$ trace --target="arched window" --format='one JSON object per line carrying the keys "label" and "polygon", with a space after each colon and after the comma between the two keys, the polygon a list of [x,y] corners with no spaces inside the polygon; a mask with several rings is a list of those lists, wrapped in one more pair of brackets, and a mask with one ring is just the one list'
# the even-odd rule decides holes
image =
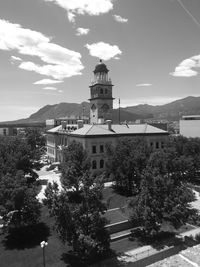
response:
{"label": "arched window", "polygon": [[97,167],[97,165],[96,160],[93,160],[92,163],[92,169],[96,169]]}
{"label": "arched window", "polygon": [[102,158],[100,161],[100,168],[104,168],[104,160]]}

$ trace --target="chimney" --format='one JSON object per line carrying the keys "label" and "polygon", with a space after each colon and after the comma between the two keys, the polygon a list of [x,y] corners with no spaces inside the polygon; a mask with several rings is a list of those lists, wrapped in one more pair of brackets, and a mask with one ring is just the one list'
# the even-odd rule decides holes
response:
{"label": "chimney", "polygon": [[78,120],[77,122],[78,126],[78,130],[79,129],[83,127],[83,120]]}
{"label": "chimney", "polygon": [[67,122],[65,121],[61,121],[62,129],[62,130],[66,130]]}
{"label": "chimney", "polygon": [[106,122],[108,125],[108,130],[111,131],[112,129],[111,124],[112,126],[112,121],[110,120],[106,120]]}

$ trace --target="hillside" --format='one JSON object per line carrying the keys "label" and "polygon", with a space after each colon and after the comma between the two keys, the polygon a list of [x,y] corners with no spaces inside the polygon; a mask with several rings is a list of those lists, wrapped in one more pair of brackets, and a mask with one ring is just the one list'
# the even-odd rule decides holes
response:
{"label": "hillside", "polygon": [[[122,121],[133,121],[137,119],[153,118],[156,119],[179,120],[183,115],[187,115],[200,114],[200,97],[187,96],[189,97],[178,100],[172,102],[164,105],[160,105],[155,106],[146,104],[134,106],[130,106],[125,108],[121,108],[120,117]],[[43,107],[33,114],[28,118],[14,121],[16,123],[43,122],[47,119],[61,118],[72,115],[82,117],[83,113],[83,106],[84,108],[84,115],[89,117],[89,111],[90,105],[88,102],[84,102],[80,104],[74,103],[63,103],[52,105],[47,105]],[[119,120],[119,110],[114,108],[113,115],[113,120],[116,124]],[[13,122],[9,121],[8,124]]]}
{"label": "hillside", "polygon": [[137,114],[145,116],[145,117],[151,114],[155,119],[156,119],[179,120],[183,115],[187,115],[200,114],[200,97],[198,97],[188,96],[188,97],[178,100],[172,102],[164,105],[159,105],[155,106],[149,105],[148,104],[142,105],[132,106],[124,108],[124,110],[134,114]]}

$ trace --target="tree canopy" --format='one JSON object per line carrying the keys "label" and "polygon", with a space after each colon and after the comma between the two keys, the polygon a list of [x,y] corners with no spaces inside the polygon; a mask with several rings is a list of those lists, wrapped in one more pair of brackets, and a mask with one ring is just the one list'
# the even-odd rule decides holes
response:
{"label": "tree canopy", "polygon": [[7,137],[1,136],[0,139],[0,214],[5,220],[5,221],[9,226],[12,225],[17,227],[28,224],[33,224],[39,221],[40,213],[40,206],[39,202],[36,197],[38,192],[37,191],[36,183],[35,183],[37,176],[33,169],[33,154],[31,148],[27,143],[26,139],[24,139],[17,137]]}
{"label": "tree canopy", "polygon": [[116,185],[116,189],[121,192],[127,195],[132,195],[137,193],[141,178],[141,174],[146,166],[150,151],[144,138],[131,138],[133,139],[125,138],[121,138],[115,147],[108,147],[108,151],[109,161],[107,166],[108,172],[113,174]]}
{"label": "tree canopy", "polygon": [[77,192],[78,193],[81,187],[82,182],[82,178],[84,177],[85,172],[89,171],[90,169],[90,161],[86,151],[83,148],[82,144],[74,141],[63,151],[63,161],[61,165],[61,171],[62,175],[61,178],[61,182],[64,188],[72,190]]}
{"label": "tree canopy", "polygon": [[[109,236],[105,229],[106,220],[103,216],[106,210],[106,207],[102,201],[103,177],[94,177],[90,172],[90,166],[87,155],[81,144],[73,142],[65,152],[65,159],[64,166],[62,166],[62,184],[63,190],[59,192],[57,184],[49,184],[45,192],[46,199],[43,201],[49,209],[51,216],[54,216],[56,220],[56,228],[62,241],[67,242],[72,246],[73,250],[80,259],[90,259],[105,252],[109,249]],[[71,198],[71,192],[74,191],[78,194],[78,198]]]}
{"label": "tree canopy", "polygon": [[184,183],[179,182],[171,177],[160,173],[155,169],[146,169],[143,175],[140,187],[140,191],[138,195],[130,202],[130,206],[132,210],[132,220],[137,222],[141,226],[143,227],[147,235],[153,235],[158,233],[161,228],[163,222],[167,222],[172,225],[176,229],[187,222],[189,217],[197,212],[197,211],[191,208],[190,203],[195,200],[192,190],[187,187]]}

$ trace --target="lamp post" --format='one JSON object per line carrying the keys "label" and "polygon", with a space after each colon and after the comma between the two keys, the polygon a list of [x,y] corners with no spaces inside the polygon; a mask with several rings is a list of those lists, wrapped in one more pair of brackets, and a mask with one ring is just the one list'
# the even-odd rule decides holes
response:
{"label": "lamp post", "polygon": [[45,247],[49,244],[47,242],[43,241],[40,243],[40,245],[43,250],[43,266],[45,267],[46,266],[45,263]]}

